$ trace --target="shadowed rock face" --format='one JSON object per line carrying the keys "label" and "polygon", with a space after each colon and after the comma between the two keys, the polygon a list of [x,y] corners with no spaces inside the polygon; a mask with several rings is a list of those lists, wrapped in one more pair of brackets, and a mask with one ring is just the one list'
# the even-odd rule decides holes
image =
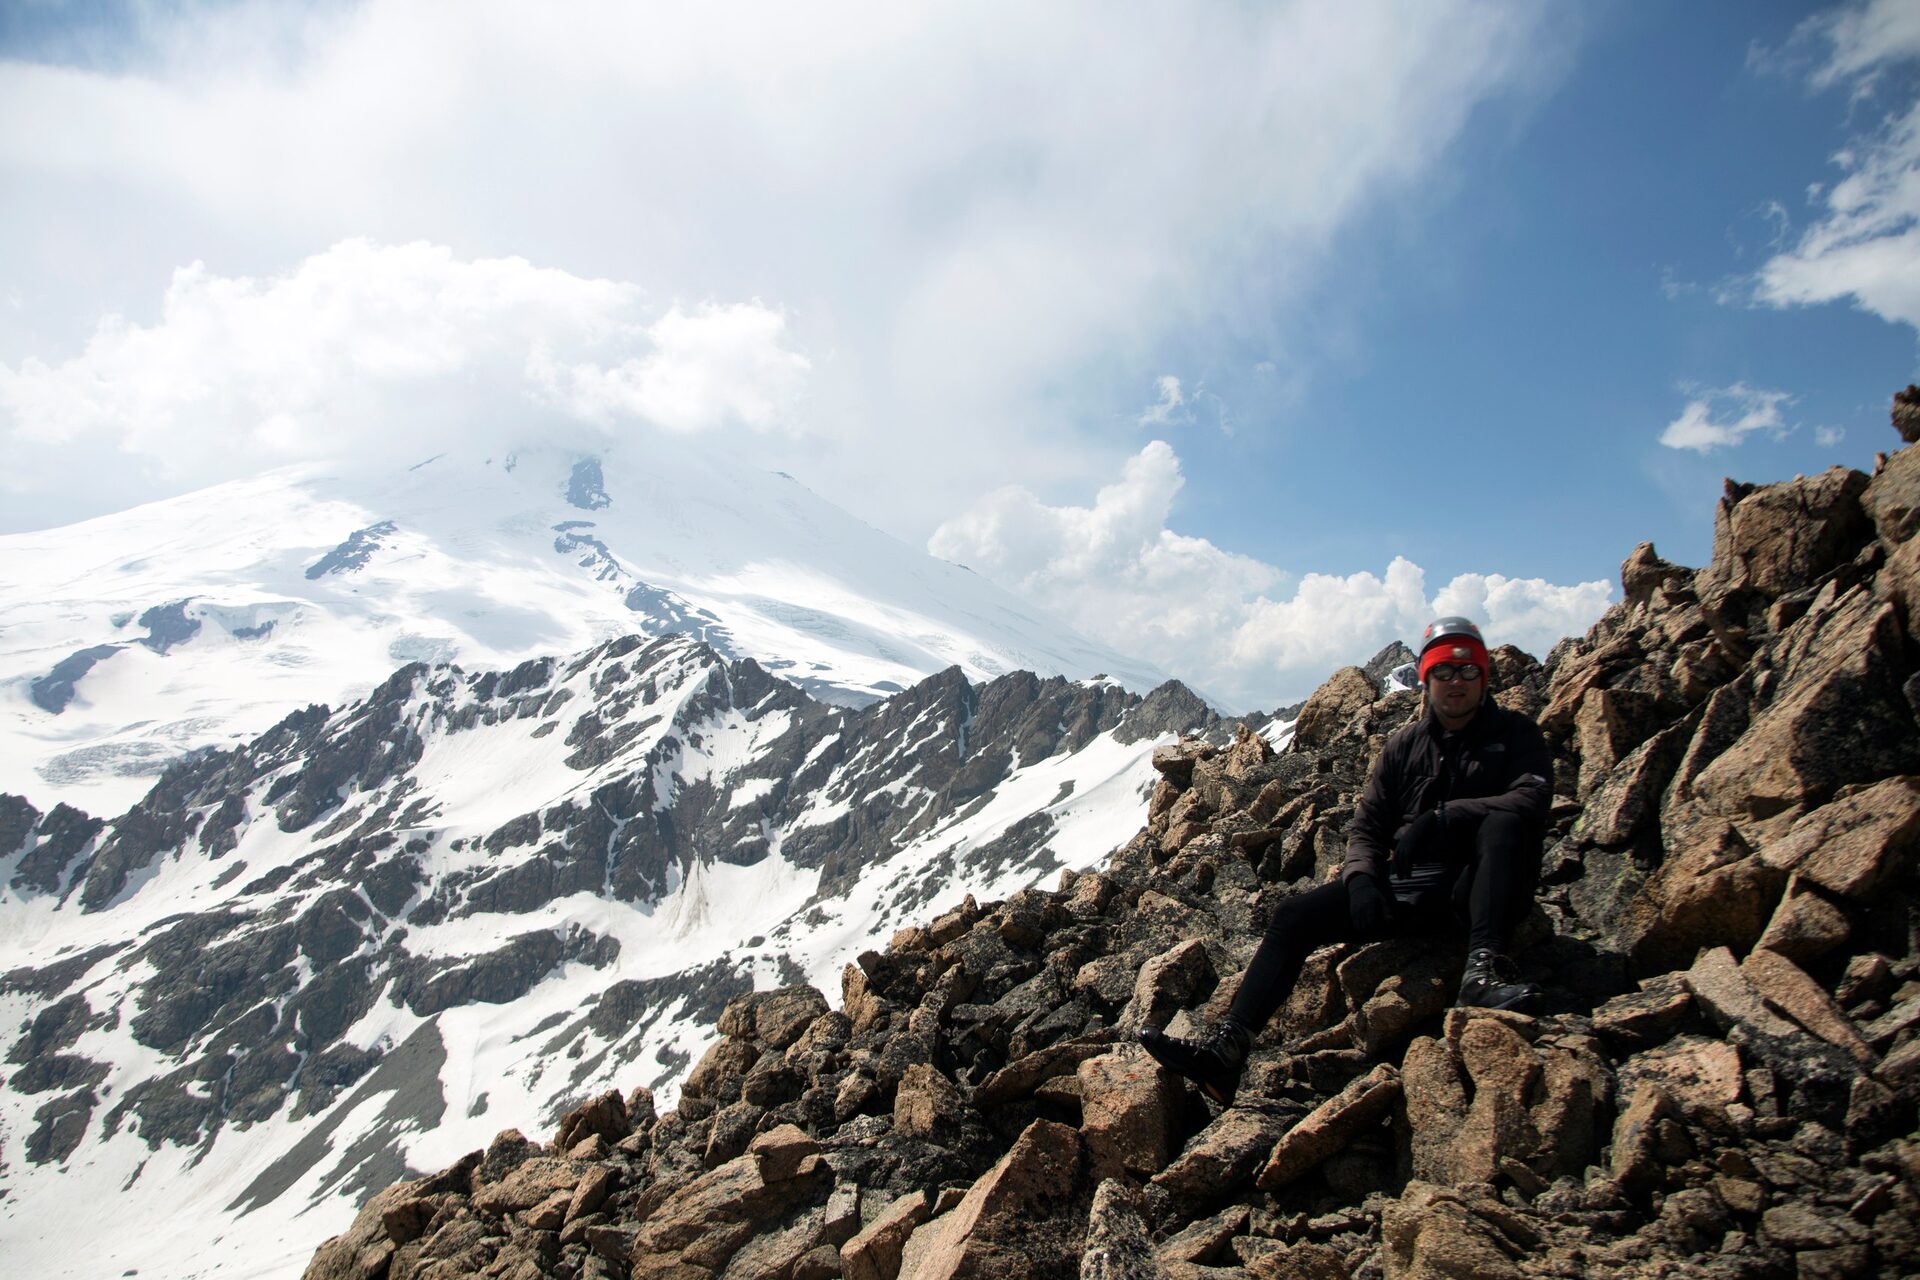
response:
{"label": "shadowed rock face", "polygon": [[117,653],[121,645],[99,645],[77,651],[57,663],[48,674],[33,681],[30,687],[30,695],[37,706],[55,715],[64,711],[75,695],[78,682],[98,663]]}
{"label": "shadowed rock face", "polygon": [[[1449,1009],[1460,944],[1401,942],[1323,950],[1255,1049],[1234,1106],[1222,1114],[1153,1069],[1120,1031],[1150,1018],[1180,1032],[1222,1013],[1272,907],[1336,869],[1356,796],[1381,738],[1420,712],[1418,694],[1384,692],[1379,664],[1344,671],[1310,701],[1314,731],[1277,756],[1255,735],[1163,748],[1146,827],[1099,868],[985,907],[968,900],[846,968],[837,1011],[803,988],[736,1001],[673,1112],[635,1121],[561,1149],[533,1147],[556,1187],[538,1207],[514,1210],[505,1148],[378,1194],[346,1235],[320,1249],[306,1275],[811,1276],[1389,1277],[1910,1275],[1920,1271],[1920,916],[1914,907],[1920,840],[1913,544],[1878,533],[1860,509],[1868,478],[1835,473],[1760,489],[1730,485],[1713,565],[1688,571],[1639,548],[1622,569],[1626,600],[1540,663],[1509,649],[1495,655],[1496,698],[1541,719],[1554,750],[1556,794],[1539,907],[1519,937],[1520,962],[1547,990],[1540,1017]],[[968,689],[931,682],[923,704],[966,704]],[[763,1012],[814,1009],[803,1030]]]}
{"label": "shadowed rock face", "polygon": [[396,532],[396,525],[391,521],[381,521],[349,534],[348,538],[306,569],[305,576],[312,581],[327,575],[349,573],[362,568],[389,536]]}

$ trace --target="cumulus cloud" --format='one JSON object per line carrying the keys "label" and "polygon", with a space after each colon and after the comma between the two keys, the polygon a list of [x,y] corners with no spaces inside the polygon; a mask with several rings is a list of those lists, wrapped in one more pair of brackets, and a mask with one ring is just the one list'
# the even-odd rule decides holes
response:
{"label": "cumulus cloud", "polygon": [[[1888,321],[1920,328],[1920,102],[1905,81],[1907,101],[1893,104],[1874,130],[1835,154],[1832,161],[1844,176],[1825,189],[1824,211],[1790,247],[1770,258],[1757,275],[1754,292],[1759,301],[1775,306],[1808,305],[1845,300]],[[1813,19],[1802,26],[1799,37],[1825,43],[1829,54],[1809,77],[1815,87],[1850,84],[1858,100],[1872,102],[1884,73],[1920,57],[1920,7],[1901,0],[1878,0]]]}
{"label": "cumulus cloud", "polygon": [[[352,6],[143,6],[138,56],[0,65],[0,184],[9,192],[0,274],[24,305],[0,314],[0,364],[71,359],[109,309],[150,324],[123,286],[201,259],[215,277],[268,279],[351,237],[450,245],[468,262],[518,256],[586,280],[638,282],[660,299],[761,300],[788,325],[779,348],[809,355],[804,392],[814,431],[802,446],[774,430],[756,441],[769,465],[799,467],[823,494],[915,539],[1003,479],[1000,458],[1018,449],[1037,484],[1070,483],[1116,466],[1135,441],[1084,425],[1127,421],[1141,409],[1113,369],[1162,367],[1165,347],[1267,349],[1321,282],[1340,234],[1393,198],[1421,190],[1474,113],[1494,99],[1535,89],[1567,34],[1535,7],[1449,0],[1337,9],[1312,0],[1193,7],[1001,0],[680,6],[595,0],[545,7],[491,0],[462,4],[457,22],[419,0],[367,0]],[[746,426],[774,423],[799,381],[791,359],[744,360],[764,394],[717,409],[704,387],[768,340],[688,304],[707,375],[648,363],[673,335],[654,331],[639,350],[582,356],[555,342],[542,369],[566,414],[641,414],[681,431],[723,416]]]}
{"label": "cumulus cloud", "polygon": [[1542,657],[1559,637],[1584,631],[1608,605],[1612,588],[1605,580],[1565,585],[1488,573],[1460,574],[1429,596],[1424,569],[1397,556],[1382,575],[1309,573],[1295,581],[1278,568],[1166,527],[1183,480],[1177,455],[1166,443],[1154,440],[1126,463],[1119,480],[1100,489],[1091,506],[1049,505],[1023,487],[1004,487],[935,532],[928,547],[1054,609],[1080,630],[1173,670],[1236,709],[1271,708],[1303,697],[1339,665],[1362,662],[1396,639],[1407,641],[1433,616],[1457,612],[1480,620],[1493,643],[1515,643]]}
{"label": "cumulus cloud", "polygon": [[1788,431],[1780,407],[1793,401],[1787,392],[1752,388],[1738,382],[1730,387],[1703,391],[1690,400],[1677,418],[1666,426],[1658,441],[1669,448],[1691,450],[1704,455],[1712,450],[1737,446],[1753,433],[1764,431],[1778,437]]}
{"label": "cumulus cloud", "polygon": [[1815,429],[1814,436],[1816,443],[1823,447],[1832,447],[1841,443],[1845,436],[1845,431],[1842,427],[1823,425]]}
{"label": "cumulus cloud", "polygon": [[[605,433],[642,422],[685,433],[736,423],[752,429],[792,428],[809,362],[786,348],[783,316],[757,302],[670,309],[650,320],[641,290],[629,283],[585,278],[513,258],[460,261],[448,248],[421,243],[390,246],[352,239],[309,258],[285,274],[265,278],[225,277],[199,264],[175,272],[152,324],[111,317],[101,322],[80,353],[55,365],[33,358],[0,368],[0,426],[12,452],[76,443],[183,480],[209,480],[243,468],[404,447],[419,455],[461,440],[510,448],[537,417],[547,433],[585,426]],[[5,481],[16,488],[37,478],[14,469]]]}

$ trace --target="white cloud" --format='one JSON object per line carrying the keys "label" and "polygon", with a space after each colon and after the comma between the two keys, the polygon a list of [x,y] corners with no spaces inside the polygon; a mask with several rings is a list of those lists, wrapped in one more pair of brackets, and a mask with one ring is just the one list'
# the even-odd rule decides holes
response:
{"label": "white cloud", "polygon": [[[1875,131],[1836,153],[1832,161],[1845,175],[1825,190],[1824,213],[1788,248],[1765,263],[1755,280],[1754,297],[1771,306],[1809,305],[1850,299],[1856,306],[1889,321],[1920,328],[1920,100],[1910,100],[1894,108]],[[1885,70],[1920,57],[1920,7],[1907,0],[1876,0],[1811,20],[1799,33],[1830,45],[1829,56],[1811,75],[1816,88],[1852,81],[1858,97],[1870,98]]]}
{"label": "white cloud", "polygon": [[[519,256],[585,280],[639,282],[664,303],[761,299],[787,325],[779,346],[809,355],[804,396],[815,431],[803,445],[773,432],[756,442],[769,465],[797,467],[826,495],[914,538],[1005,479],[1001,458],[1017,452],[1043,487],[1116,466],[1134,441],[1102,427],[1139,413],[1116,369],[1164,367],[1164,348],[1261,350],[1322,282],[1339,235],[1386,202],[1421,190],[1478,107],[1540,81],[1570,35],[1532,7],[1451,0],[1339,9],[1311,0],[1255,5],[1113,6],[1093,0],[694,6],[586,0],[563,6],[472,0],[455,21],[424,0],[368,0],[351,7],[143,8],[141,54],[94,67],[0,62],[0,184],[8,194],[0,273],[25,304],[0,313],[0,364],[63,363],[89,341],[105,311],[150,327],[152,282],[197,259],[215,276],[271,278],[341,240],[442,243],[468,262]],[[704,421],[637,351],[590,361],[604,376],[573,377],[573,358],[553,351],[559,405],[585,412],[639,409],[670,426]],[[742,425],[768,420],[746,400],[725,410]],[[796,366],[776,360],[755,375],[792,377]],[[708,350],[715,377],[734,358]]]}
{"label": "white cloud", "polygon": [[1728,387],[1706,390],[1689,401],[1679,416],[1667,425],[1658,439],[1661,444],[1673,449],[1687,449],[1704,454],[1716,449],[1736,446],[1753,432],[1765,431],[1777,437],[1787,432],[1780,407],[1793,401],[1788,393],[1747,387],[1743,382]]}
{"label": "white cloud", "polygon": [[1120,481],[1101,488],[1090,507],[1050,506],[1022,487],[1003,488],[936,531],[928,546],[933,553],[962,563],[1056,611],[1081,630],[1174,671],[1235,708],[1272,707],[1301,698],[1340,665],[1362,662],[1395,639],[1408,640],[1433,616],[1457,612],[1482,620],[1492,643],[1515,643],[1542,657],[1559,637],[1584,631],[1608,605],[1612,587],[1602,580],[1567,586],[1494,574],[1460,574],[1429,598],[1422,568],[1397,556],[1382,576],[1308,574],[1282,599],[1270,594],[1289,580],[1280,569],[1166,528],[1182,479],[1178,457],[1165,442],[1154,441],[1126,463]]}
{"label": "white cloud", "polygon": [[1830,46],[1827,58],[1812,74],[1812,83],[1819,89],[1878,73],[1891,64],[1920,56],[1920,10],[1908,0],[1870,0],[1866,3],[1843,6],[1804,21],[1794,34],[1795,43],[1823,42]]}
{"label": "white cloud", "polygon": [[1822,447],[1832,447],[1841,443],[1845,436],[1845,428],[1834,426],[1822,425],[1815,429],[1814,436],[1816,443]]}
{"label": "white cloud", "polygon": [[574,414],[600,424],[629,415],[679,433],[710,430],[733,420],[755,429],[783,428],[797,433],[801,425],[793,413],[812,362],[782,347],[786,319],[757,302],[745,304],[707,305],[690,314],[676,306],[644,332],[653,349],[643,357],[631,357],[610,368],[584,362],[560,371],[544,348],[536,352],[530,368],[536,377]]}
{"label": "white cloud", "polygon": [[[583,424],[605,431],[642,421],[677,431],[711,429],[734,421],[751,428],[791,427],[809,363],[783,346],[784,318],[756,302],[669,310],[649,324],[640,289],[629,283],[583,278],[513,258],[460,261],[447,248],[420,243],[388,247],[360,240],[343,242],[274,278],[225,278],[198,264],[175,272],[153,324],[103,320],[79,354],[56,365],[31,358],[0,370],[0,434],[12,452],[74,446],[191,484],[298,458],[401,452],[422,456],[460,440],[511,447],[535,419],[545,434]],[[41,478],[16,468],[2,482],[19,489]]]}
{"label": "white cloud", "polygon": [[1166,374],[1157,379],[1158,401],[1143,411],[1138,418],[1138,424],[1156,426],[1168,424],[1173,415],[1185,405],[1186,401],[1183,393],[1180,379],[1176,375]]}

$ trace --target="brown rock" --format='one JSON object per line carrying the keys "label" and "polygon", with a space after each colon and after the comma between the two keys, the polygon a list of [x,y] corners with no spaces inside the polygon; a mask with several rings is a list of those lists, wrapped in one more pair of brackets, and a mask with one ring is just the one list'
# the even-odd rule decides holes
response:
{"label": "brown rock", "polygon": [[1466,1121],[1470,1101],[1460,1066],[1448,1044],[1432,1037],[1419,1037],[1409,1045],[1401,1065],[1404,1107],[1410,1133],[1412,1172],[1416,1179],[1445,1183],[1454,1181],[1453,1147]]}
{"label": "brown rock", "polygon": [[1904,442],[1912,443],[1920,439],[1920,386],[1910,385],[1905,389],[1894,394],[1891,414],[1892,424]]}
{"label": "brown rock", "polygon": [[1644,657],[1640,645],[1632,634],[1615,636],[1595,649],[1583,651],[1577,648],[1563,661],[1554,681],[1555,690],[1547,706],[1539,717],[1542,727],[1555,735],[1565,735],[1573,730],[1577,713],[1591,692],[1629,668],[1638,665]]}
{"label": "brown rock", "polygon": [[797,1201],[810,1197],[830,1182],[831,1172],[817,1155],[804,1160],[793,1178],[771,1182],[762,1174],[763,1154],[749,1151],[675,1190],[645,1219],[633,1241],[632,1257],[657,1256],[663,1266],[675,1254],[679,1262],[718,1271],[744,1243],[760,1232],[760,1226]]}
{"label": "brown rock", "polygon": [[556,1192],[523,1213],[521,1219],[525,1226],[537,1231],[558,1231],[568,1219],[568,1208],[577,1193],[561,1190]]}
{"label": "brown rock", "polygon": [[1362,668],[1350,666],[1339,669],[1309,697],[1296,719],[1292,749],[1325,749],[1362,712],[1372,704],[1378,694]]}
{"label": "brown rock", "polygon": [[874,990],[863,969],[857,964],[848,964],[842,970],[842,1010],[848,1019],[851,1033],[858,1034],[869,1029],[890,1012],[890,1004]]}
{"label": "brown rock", "polygon": [[1657,1084],[1665,1095],[1686,1113],[1714,1118],[1741,1100],[1744,1084],[1743,1061],[1739,1050],[1727,1041],[1695,1036],[1682,1036],[1653,1049],[1633,1056],[1620,1069],[1622,1094],[1630,1094],[1643,1082]]}
{"label": "brown rock", "polygon": [[1461,1063],[1472,1083],[1473,1093],[1466,1120],[1451,1150],[1451,1165],[1459,1181],[1491,1182],[1503,1154],[1524,1158],[1538,1149],[1540,1139],[1526,1107],[1541,1072],[1540,1059],[1525,1039],[1496,1020],[1483,1018],[1468,1023],[1458,1040]]}
{"label": "brown rock", "polygon": [[1103,915],[1115,892],[1113,879],[1098,872],[1087,872],[1077,878],[1062,904],[1066,911],[1077,920],[1095,919]]}
{"label": "brown rock", "polygon": [[717,1027],[725,1036],[763,1041],[770,1049],[783,1050],[800,1037],[812,1020],[829,1011],[827,1001],[817,989],[803,983],[773,990],[752,992],[730,1001]]}
{"label": "brown rock", "polygon": [[782,1124],[755,1137],[748,1146],[748,1153],[758,1159],[762,1179],[769,1184],[783,1183],[800,1176],[821,1150],[820,1144],[795,1124]]}
{"label": "brown rock", "polygon": [[1081,1063],[1077,1073],[1082,1108],[1081,1139],[1087,1157],[1089,1176],[1096,1180],[1127,1176],[1150,1177],[1167,1165],[1179,1095],[1171,1078],[1139,1051],[1108,1053]]}
{"label": "brown rock", "polygon": [[1357,1046],[1370,1058],[1384,1057],[1390,1048],[1405,1040],[1415,1026],[1445,1010],[1450,1002],[1449,987],[1437,973],[1415,975],[1393,974],[1386,978],[1375,992],[1355,1012],[1353,1026]]}
{"label": "brown rock", "polygon": [[1701,841],[1672,852],[1629,904],[1620,932],[1638,972],[1657,973],[1688,965],[1703,947],[1751,948],[1763,932],[1785,887],[1786,873],[1752,855],[1736,830],[1723,820],[1714,839]]}
{"label": "brown rock", "polygon": [[1863,494],[1862,505],[1873,523],[1879,539],[1890,546],[1907,541],[1920,527],[1920,452],[1904,449],[1889,456],[1885,464],[1877,469]]}
{"label": "brown rock", "polygon": [[1108,1178],[1097,1184],[1089,1216],[1085,1246],[1080,1259],[1079,1280],[1166,1280],[1166,1274],[1156,1259],[1141,1210],[1139,1194],[1124,1178]]}
{"label": "brown rock", "polygon": [[840,1280],[844,1273],[839,1249],[830,1243],[819,1245],[801,1257],[793,1266],[790,1280]]}
{"label": "brown rock", "polygon": [[1768,1035],[1794,1035],[1795,1027],[1767,1008],[1728,950],[1722,947],[1703,952],[1684,977],[1703,1010],[1716,1027],[1724,1031],[1738,1024]]}
{"label": "brown rock", "polygon": [[1593,786],[1574,832],[1586,841],[1605,846],[1626,844],[1656,815],[1665,790],[1696,731],[1696,720],[1691,716],[1637,745]]}
{"label": "brown rock", "polygon": [[321,1244],[303,1274],[303,1280],[377,1280],[384,1275],[396,1249],[395,1243],[388,1235],[384,1220],[387,1213],[402,1203],[418,1197],[414,1184],[396,1183],[373,1196],[360,1210],[346,1232]]}
{"label": "brown rock", "polygon": [[387,1235],[396,1245],[403,1245],[421,1236],[446,1201],[446,1196],[427,1195],[404,1198],[394,1204],[383,1213],[381,1221]]}
{"label": "brown rock", "polygon": [[1604,779],[1653,731],[1656,711],[1651,698],[1645,693],[1626,689],[1594,688],[1582,699],[1574,719],[1574,740],[1579,757],[1578,794],[1582,799],[1590,797]]}
{"label": "brown rock", "polygon": [[1138,974],[1137,965],[1124,953],[1114,953],[1091,960],[1079,969],[1070,983],[1071,990],[1076,994],[1088,995],[1109,1008],[1123,1006],[1131,997]]}
{"label": "brown rock", "polygon": [[1823,955],[1844,944],[1850,936],[1851,927],[1846,915],[1808,882],[1795,874],[1790,875],[1783,895],[1756,946],[1796,961],[1802,961]]}
{"label": "brown rock", "polygon": [[1117,1021],[1119,1029],[1130,1034],[1146,1026],[1163,1026],[1174,1012],[1192,1002],[1215,976],[1205,945],[1197,939],[1190,938],[1143,964],[1135,982],[1132,999]]}
{"label": "brown rock", "polygon": [[1246,1270],[1251,1280],[1348,1280],[1352,1274],[1343,1255],[1326,1245],[1310,1242],[1301,1242],[1248,1262]]}
{"label": "brown rock", "polygon": [[1844,1050],[1869,1070],[1877,1061],[1877,1056],[1849,1020],[1820,985],[1790,960],[1776,952],[1756,949],[1741,965],[1741,971],[1768,1006],[1790,1018],[1811,1033]]}
{"label": "brown rock", "polygon": [[1765,486],[1743,486],[1730,481],[1717,509],[1712,562],[1696,577],[1696,589],[1704,600],[1741,589],[1754,589],[1774,596],[1812,586],[1826,573],[1851,558],[1870,534],[1870,526],[1860,501],[1869,481],[1861,472],[1836,466],[1818,475]]}
{"label": "brown rock", "polygon": [[915,1191],[896,1199],[870,1224],[841,1247],[840,1253],[845,1280],[894,1280],[899,1271],[902,1252],[914,1229],[929,1218],[931,1200],[925,1191]]}
{"label": "brown rock", "polygon": [[929,1064],[919,1063],[907,1067],[896,1090],[893,1114],[895,1131],[906,1137],[930,1138],[942,1127],[951,1123],[967,1104],[957,1086],[936,1068]]}
{"label": "brown rock", "polygon": [[741,1080],[760,1057],[760,1050],[747,1041],[724,1036],[707,1051],[689,1074],[682,1086],[683,1096],[725,1102],[738,1100]]}
{"label": "brown rock", "polygon": [[[1537,1100],[1530,1100],[1528,1115],[1539,1143],[1531,1153],[1512,1153],[1543,1180],[1578,1174],[1594,1161],[1605,1133],[1605,1119],[1613,1103],[1614,1077],[1597,1045],[1591,1038],[1570,1036],[1543,1043],[1537,1048],[1542,1064],[1541,1091]],[[1527,1179],[1509,1170],[1509,1178],[1524,1187]],[[1513,1160],[1503,1159],[1503,1170]]]}
{"label": "brown rock", "polygon": [[1251,1216],[1251,1210],[1245,1205],[1232,1205],[1213,1216],[1193,1222],[1155,1247],[1156,1256],[1164,1263],[1205,1264],[1225,1253],[1231,1239],[1247,1231]]}
{"label": "brown rock", "polygon": [[1401,1092],[1399,1073],[1391,1066],[1382,1063],[1366,1076],[1349,1084],[1342,1092],[1316,1108],[1280,1139],[1256,1180],[1257,1186],[1270,1191],[1282,1188],[1347,1144],[1350,1139],[1387,1113]]}
{"label": "brown rock", "polygon": [[1644,541],[1635,546],[1621,565],[1621,578],[1624,600],[1630,605],[1645,604],[1656,591],[1672,582],[1682,581],[1691,576],[1690,572],[1659,557],[1652,542]]}
{"label": "brown rock", "polygon": [[1420,1181],[1410,1182],[1398,1200],[1389,1204],[1382,1213],[1381,1228],[1386,1280],[1518,1280],[1523,1273],[1508,1257],[1508,1248],[1498,1232],[1470,1209],[1464,1197],[1452,1189]]}
{"label": "brown rock", "polygon": [[566,1202],[562,1222],[569,1221],[598,1211],[618,1184],[619,1176],[611,1166],[597,1165],[587,1169]]}
{"label": "brown rock", "polygon": [[927,927],[929,943],[935,947],[943,946],[968,932],[980,919],[980,909],[973,896],[969,893],[959,905],[936,917]]}
{"label": "brown rock", "polygon": [[1047,1229],[1070,1201],[1081,1157],[1076,1133],[1069,1127],[1038,1119],[1026,1128],[1004,1157],[975,1183],[955,1210],[946,1217],[914,1274],[914,1280],[960,1280],[964,1277],[1004,1277],[1065,1268],[1076,1255],[1065,1232]]}
{"label": "brown rock", "polygon": [[1156,783],[1150,797],[1147,814],[1147,825],[1149,830],[1157,834],[1166,831],[1170,812],[1182,793],[1182,788],[1163,776]]}
{"label": "brown rock", "polygon": [[597,1135],[609,1144],[617,1143],[634,1130],[625,1099],[616,1091],[609,1091],[594,1098],[563,1116],[556,1131],[555,1146],[557,1150],[568,1151],[589,1136]]}
{"label": "brown rock", "polygon": [[1166,778],[1183,788],[1189,784],[1196,764],[1217,754],[1217,749],[1196,739],[1183,738],[1176,743],[1156,747],[1152,756],[1153,767]]}
{"label": "brown rock", "polygon": [[1761,847],[1760,855],[1770,866],[1793,873],[1831,892],[1857,900],[1867,900],[1912,868],[1920,851],[1920,777],[1904,776],[1885,780],[1814,810],[1796,821],[1786,836]]}
{"label": "brown rock", "polygon": [[1920,1082],[1920,1038],[1908,1040],[1888,1053],[1875,1071],[1875,1078],[1891,1088],[1903,1089]]}
{"label": "brown rock", "polygon": [[479,1190],[472,1199],[476,1206],[491,1213],[502,1214],[529,1209],[556,1192],[564,1191],[571,1195],[581,1176],[581,1168],[569,1160],[550,1157],[536,1157],[521,1164],[502,1180]]}
{"label": "brown rock", "polygon": [[1060,1042],[1019,1058],[991,1075],[973,1091],[974,1105],[983,1109],[999,1106],[1029,1094],[1041,1083],[1056,1076],[1077,1071],[1079,1063],[1108,1051],[1117,1037],[1113,1031],[1101,1031],[1067,1041]]}
{"label": "brown rock", "polygon": [[1641,990],[1610,999],[1593,1012],[1593,1027],[1595,1032],[1614,1044],[1629,1048],[1642,1048],[1664,1042],[1677,1032],[1694,1011],[1694,1000],[1690,989],[1679,975],[1665,974],[1642,982]]}
{"label": "brown rock", "polygon": [[1746,732],[1691,780],[1693,807],[1743,822],[1760,836],[1775,835],[1803,810],[1822,804],[1843,786],[1920,770],[1920,747],[1913,730],[1913,711],[1900,687],[1905,677],[1904,635],[1897,607],[1877,602],[1864,585],[1836,599],[1830,585],[1804,616],[1771,646],[1773,670],[1780,673]]}
{"label": "brown rock", "polygon": [[1285,1125],[1278,1117],[1264,1112],[1231,1107],[1224,1110],[1196,1136],[1173,1162],[1151,1180],[1172,1193],[1196,1199],[1210,1198],[1246,1182],[1272,1150]]}
{"label": "brown rock", "polygon": [[1635,1086],[1627,1105],[1619,1114],[1614,1125],[1609,1170],[1614,1181],[1628,1190],[1643,1191],[1657,1186],[1663,1176],[1663,1166],[1658,1154],[1659,1127],[1661,1122],[1678,1118],[1678,1110],[1666,1091],[1652,1081],[1644,1081]]}

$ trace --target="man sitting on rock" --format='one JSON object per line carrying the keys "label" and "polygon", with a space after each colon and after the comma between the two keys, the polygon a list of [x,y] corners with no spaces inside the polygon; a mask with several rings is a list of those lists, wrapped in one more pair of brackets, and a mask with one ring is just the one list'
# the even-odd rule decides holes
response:
{"label": "man sitting on rock", "polygon": [[1355,811],[1341,879],[1286,901],[1276,911],[1219,1027],[1197,1040],[1178,1039],[1151,1027],[1139,1033],[1144,1048],[1164,1066],[1189,1079],[1223,1107],[1232,1100],[1251,1042],[1291,993],[1309,953],[1328,944],[1436,933],[1463,922],[1468,930],[1468,958],[1457,1001],[1460,1006],[1523,1010],[1538,1002],[1539,989],[1521,981],[1507,953],[1512,935],[1532,905],[1550,801],[1551,759],[1540,728],[1527,716],[1502,708],[1488,696],[1489,654],[1477,626],[1463,617],[1443,617],[1426,627],[1417,667],[1425,695],[1425,714],[1387,739]]}

